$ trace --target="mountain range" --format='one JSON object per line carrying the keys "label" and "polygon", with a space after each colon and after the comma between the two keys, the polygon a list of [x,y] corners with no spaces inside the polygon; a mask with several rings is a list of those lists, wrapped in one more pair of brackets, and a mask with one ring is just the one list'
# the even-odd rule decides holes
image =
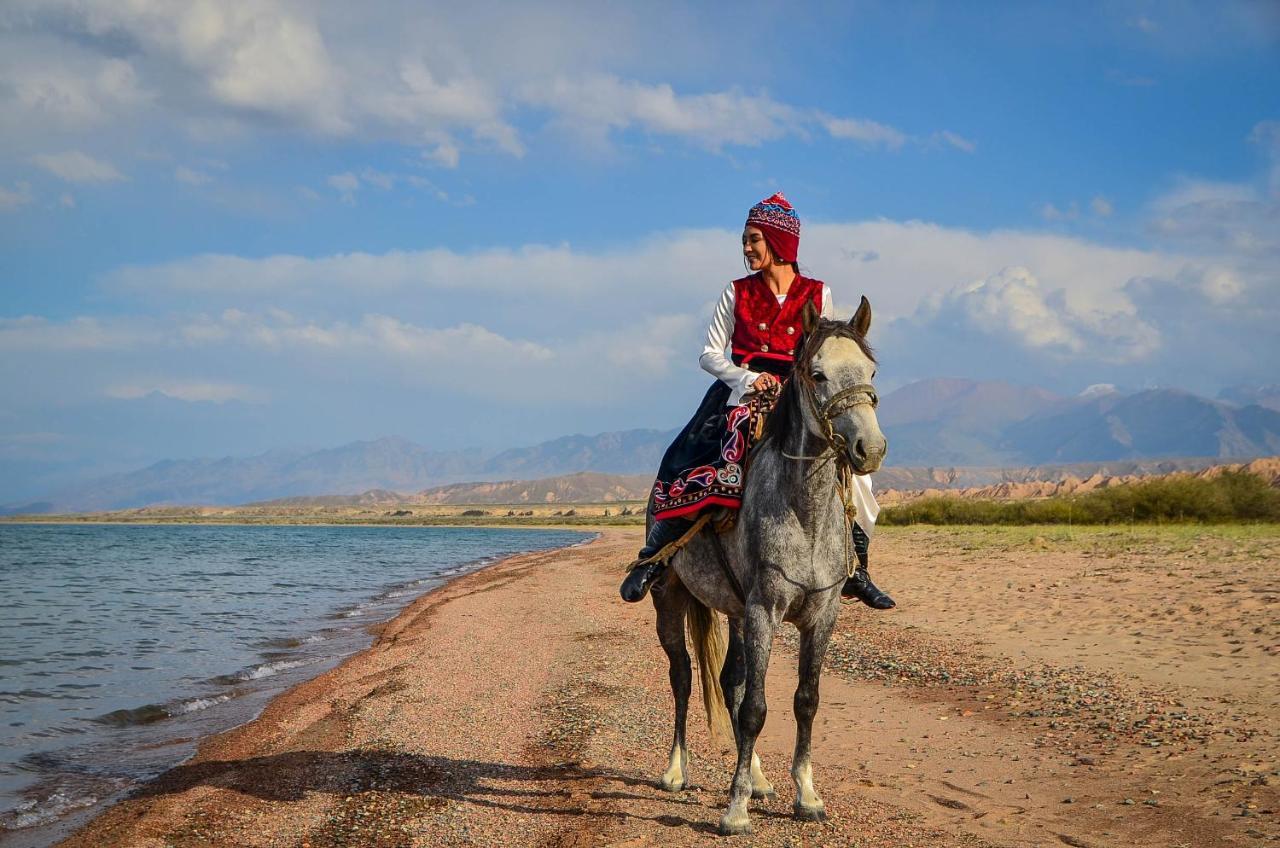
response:
{"label": "mountain range", "polygon": [[[881,398],[878,417],[889,441],[889,459],[877,478],[880,487],[979,486],[1029,477],[1017,470],[1043,465],[1084,464],[1078,473],[1092,474],[1103,463],[1128,465],[1105,473],[1131,473],[1145,462],[1175,458],[1245,458],[1280,454],[1280,411],[1270,407],[1277,395],[1273,387],[1224,393],[1245,403],[1211,399],[1178,390],[1156,389],[1127,393],[1097,386],[1076,397],[1064,397],[1036,387],[958,379],[931,379],[909,384]],[[160,461],[139,470],[107,476],[55,494],[40,504],[9,504],[2,513],[107,510],[161,503],[239,504],[254,501],[359,493],[377,489],[405,493],[466,482],[531,481],[589,471],[607,475],[651,476],[676,430],[633,430],[566,437],[490,455],[479,450],[435,451],[401,438],[387,437],[311,452],[276,450],[255,456]],[[1181,463],[1175,467],[1203,467],[1206,463]],[[616,492],[633,490],[628,480]]]}

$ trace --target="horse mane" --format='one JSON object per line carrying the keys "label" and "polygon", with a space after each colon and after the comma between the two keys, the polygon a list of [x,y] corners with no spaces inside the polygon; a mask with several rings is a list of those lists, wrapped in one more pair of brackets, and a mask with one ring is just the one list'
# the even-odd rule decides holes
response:
{"label": "horse mane", "polygon": [[803,336],[798,347],[791,376],[785,383],[778,400],[766,423],[765,437],[775,436],[780,440],[803,421],[803,413],[801,407],[804,392],[811,397],[816,388],[812,376],[812,361],[817,352],[828,339],[839,337],[854,340],[863,353],[874,363],[876,359],[873,351],[865,337],[848,322],[835,320],[821,319],[812,332]]}

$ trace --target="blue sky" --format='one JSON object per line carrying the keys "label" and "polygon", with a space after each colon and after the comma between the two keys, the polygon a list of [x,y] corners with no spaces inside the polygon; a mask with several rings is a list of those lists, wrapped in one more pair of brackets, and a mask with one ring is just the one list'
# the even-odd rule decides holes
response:
{"label": "blue sky", "polygon": [[777,4],[468,4],[460,11],[409,3],[15,0],[0,10],[0,411],[0,500],[165,457],[223,455],[398,434],[443,448],[516,446],[567,433],[680,424],[707,382],[694,362],[709,309],[723,284],[742,272],[736,239],[748,206],[780,187],[803,217],[801,264],[833,286],[838,307],[871,298],[885,388],[936,375],[1005,379],[1072,393],[1096,383],[1173,386],[1212,395],[1227,385],[1273,383],[1280,354],[1280,7],[1273,3],[802,3],[780,16]]}

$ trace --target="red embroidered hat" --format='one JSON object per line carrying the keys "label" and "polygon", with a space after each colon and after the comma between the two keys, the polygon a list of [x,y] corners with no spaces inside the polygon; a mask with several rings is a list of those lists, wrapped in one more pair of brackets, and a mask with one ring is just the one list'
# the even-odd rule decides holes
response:
{"label": "red embroidered hat", "polygon": [[774,256],[785,262],[797,262],[800,227],[800,221],[797,214],[780,191],[751,207],[746,222],[746,226],[754,226],[761,230]]}

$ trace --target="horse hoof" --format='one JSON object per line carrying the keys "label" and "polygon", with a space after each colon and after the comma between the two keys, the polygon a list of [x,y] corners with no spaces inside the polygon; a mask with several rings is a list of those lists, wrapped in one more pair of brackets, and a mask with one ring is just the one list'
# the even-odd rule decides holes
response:
{"label": "horse hoof", "polygon": [[724,836],[750,835],[753,831],[749,820],[744,819],[732,821],[727,816],[721,819],[718,830],[719,835]]}
{"label": "horse hoof", "polygon": [[683,791],[688,786],[687,781],[673,782],[669,782],[665,780],[662,780],[658,783],[659,787],[665,791],[674,793]]}
{"label": "horse hoof", "polygon": [[760,789],[753,788],[751,798],[754,800],[771,800],[777,797],[776,791],[771,787],[768,788]]}
{"label": "horse hoof", "polygon": [[794,815],[797,820],[808,822],[822,822],[826,821],[827,817],[823,806],[809,807],[805,807],[797,804],[794,808]]}

